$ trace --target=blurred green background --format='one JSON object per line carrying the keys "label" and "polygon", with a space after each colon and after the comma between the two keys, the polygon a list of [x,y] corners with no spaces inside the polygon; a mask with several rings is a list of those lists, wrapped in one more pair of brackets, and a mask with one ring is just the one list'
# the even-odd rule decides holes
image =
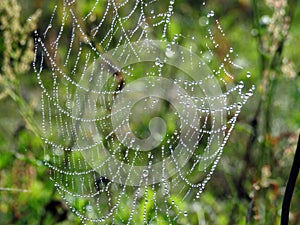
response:
{"label": "blurred green background", "polygon": [[[243,109],[217,168],[200,199],[199,204],[195,205],[184,203],[193,212],[185,223],[200,224],[279,224],[283,195],[293,159],[300,126],[300,22],[300,5],[296,1],[274,0],[210,0],[204,8],[201,1],[179,0],[175,2],[175,13],[172,18],[170,32],[188,34],[200,40],[207,29],[201,25],[208,10],[213,9],[223,28],[226,35],[222,40],[224,47],[232,46],[238,55],[237,60],[253,75],[245,82],[246,86],[256,85],[255,94]],[[46,28],[55,3],[51,1],[33,0],[1,0],[0,9],[0,224],[80,224],[80,220],[71,213],[55,190],[53,184],[49,179],[49,168],[43,165],[44,147],[40,137],[40,89],[32,68],[33,52],[33,31],[39,27]],[[300,182],[298,178],[290,212],[290,224],[300,224]],[[81,1],[82,11],[90,7],[88,1]],[[222,48],[215,54],[221,58],[223,53]]]}

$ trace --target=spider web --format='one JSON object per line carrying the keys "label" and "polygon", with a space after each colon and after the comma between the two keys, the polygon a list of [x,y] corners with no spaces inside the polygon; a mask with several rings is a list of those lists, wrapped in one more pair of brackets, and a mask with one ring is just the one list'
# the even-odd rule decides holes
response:
{"label": "spider web", "polygon": [[[207,33],[204,37],[204,49],[194,52],[193,46],[198,42],[187,34],[171,34],[170,28],[175,4],[174,0],[166,1],[147,0],[139,1],[76,1],[66,0],[55,6],[48,25],[43,32],[36,31],[34,68],[42,90],[41,99],[43,139],[47,146],[45,163],[51,170],[51,177],[58,192],[72,210],[84,223],[123,224],[156,224],[171,223],[186,224],[190,209],[185,202],[197,201],[211,177],[218,163],[242,107],[252,94],[254,87],[246,91],[243,81],[237,82],[231,74],[239,70],[247,77],[251,76],[231,60],[233,49],[229,48],[222,60],[215,62],[214,51],[221,46],[215,39],[216,32],[224,36],[223,31],[212,10],[204,17],[204,24],[207,28]],[[209,24],[216,24],[216,30],[212,29]]]}

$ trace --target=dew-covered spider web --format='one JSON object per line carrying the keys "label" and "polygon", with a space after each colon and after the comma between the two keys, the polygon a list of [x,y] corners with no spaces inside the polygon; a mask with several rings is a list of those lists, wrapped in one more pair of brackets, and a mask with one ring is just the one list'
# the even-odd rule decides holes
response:
{"label": "dew-covered spider web", "polygon": [[[199,9],[206,13],[194,21],[205,28],[205,33],[194,36],[188,33],[174,33],[173,19],[177,12],[176,1],[148,0],[129,0],[88,1],[64,0],[56,4],[48,24],[44,29],[35,32],[35,54],[34,67],[41,90],[41,106],[43,138],[46,145],[45,164],[51,169],[51,177],[58,192],[72,210],[85,224],[187,224],[190,211],[189,203],[201,200],[200,196],[211,177],[220,159],[225,145],[228,140],[241,109],[253,92],[254,88],[247,88],[242,81],[251,75],[233,61],[235,54],[233,48],[223,48],[221,38],[225,36],[219,21],[215,18],[214,11],[205,9],[205,3],[199,3]],[[222,48],[223,55],[215,55]],[[176,26],[181,26],[178,20]]]}

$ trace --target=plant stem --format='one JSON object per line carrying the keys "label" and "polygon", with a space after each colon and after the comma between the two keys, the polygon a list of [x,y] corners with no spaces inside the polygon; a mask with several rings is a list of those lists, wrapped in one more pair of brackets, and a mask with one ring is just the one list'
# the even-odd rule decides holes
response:
{"label": "plant stem", "polygon": [[289,217],[290,205],[293,193],[296,183],[297,178],[299,173],[300,167],[300,133],[299,135],[298,142],[296,150],[294,159],[289,177],[286,188],[283,201],[282,208],[281,221],[281,225],[287,225],[289,221]]}

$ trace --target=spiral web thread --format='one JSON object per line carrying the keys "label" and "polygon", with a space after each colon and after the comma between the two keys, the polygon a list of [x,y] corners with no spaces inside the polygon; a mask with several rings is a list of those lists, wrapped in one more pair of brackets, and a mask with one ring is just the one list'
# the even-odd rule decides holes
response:
{"label": "spiral web thread", "polygon": [[[223,60],[211,71],[209,65],[213,65],[214,50],[220,48],[214,37],[214,32],[209,25],[213,22],[218,25],[217,32],[224,36],[222,28],[214,17],[214,12],[210,11],[204,19],[207,26],[206,48],[201,51],[193,53],[194,37],[187,38],[182,34],[175,34],[170,38],[169,29],[175,5],[175,1],[118,1],[114,0],[89,2],[90,10],[79,12],[81,1],[65,1],[54,7],[49,23],[44,32],[36,31],[34,68],[42,90],[41,101],[43,138],[47,146],[45,163],[51,170],[51,177],[58,192],[72,210],[84,223],[123,224],[142,224],[184,223],[191,210],[183,201],[197,201],[218,164],[224,147],[230,135],[242,107],[252,94],[254,87],[246,91],[242,80],[235,85],[229,67],[234,71],[240,69],[246,77],[251,76],[231,60],[233,49],[229,49]],[[178,45],[180,38],[187,40],[187,49]]]}

